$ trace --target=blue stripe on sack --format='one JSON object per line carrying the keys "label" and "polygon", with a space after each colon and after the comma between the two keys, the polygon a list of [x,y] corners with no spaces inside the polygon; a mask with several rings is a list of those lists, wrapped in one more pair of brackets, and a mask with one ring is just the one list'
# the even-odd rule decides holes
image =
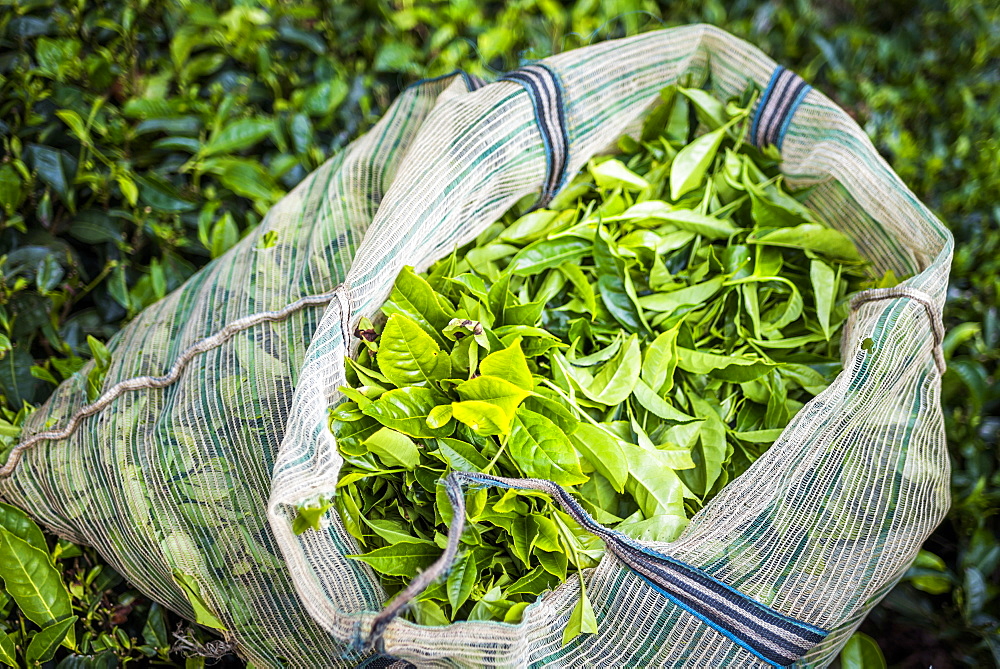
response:
{"label": "blue stripe on sack", "polygon": [[[672,571],[696,582],[697,587],[710,591],[722,598],[731,609],[723,615],[733,616],[742,614],[741,624],[785,651],[787,654],[771,656],[776,659],[786,659],[800,656],[801,647],[761,625],[759,621],[763,621],[811,644],[820,642],[827,635],[824,631],[781,614],[725,584],[702,571],[643,545],[620,532],[605,528],[594,521],[564,489],[557,487],[553,495],[574,518],[588,530],[612,542],[608,548],[636,571],[642,568],[653,572],[663,581],[688,594],[692,598],[687,604],[703,613],[699,617],[709,619],[714,611],[721,612],[720,608],[713,609],[711,605],[698,599],[698,590],[677,580]],[[621,546],[650,557],[650,562],[624,555]],[[651,575],[640,573],[646,581],[650,581]],[[665,570],[663,563],[670,566]]]}
{"label": "blue stripe on sack", "polygon": [[711,627],[733,642],[773,667],[781,667],[786,665],[773,661],[766,657],[740,638],[713,621],[693,609],[684,602],[662,588],[646,577],[640,574],[639,576],[652,588],[681,608],[698,618],[703,622]]}
{"label": "blue stripe on sack", "polygon": [[[355,669],[386,669],[400,663],[401,661],[389,656],[381,654],[377,654],[363,661],[355,666]],[[413,665],[407,662],[402,662],[401,667],[413,667]]]}
{"label": "blue stripe on sack", "polygon": [[782,146],[784,138],[792,118],[799,107],[812,87],[807,84],[802,87],[792,104],[789,111],[779,130],[776,145],[780,150]]}
{"label": "blue stripe on sack", "polygon": [[530,97],[535,111],[535,116],[545,149],[547,168],[547,173],[541,194],[533,209],[544,207],[565,183],[569,150],[569,141],[564,104],[563,88],[558,76],[553,70],[542,64],[535,64],[518,69],[503,76],[500,80],[511,81],[522,85]]}
{"label": "blue stripe on sack", "polygon": [[758,136],[758,130],[763,109],[767,106],[772,91],[779,75],[785,68],[779,65],[774,72],[760,100],[751,126],[750,139],[755,146],[759,146],[756,140]]}
{"label": "blue stripe on sack", "polygon": [[505,488],[534,489],[549,493],[581,526],[602,539],[611,553],[659,593],[755,656],[774,666],[788,666],[806,654],[810,648],[824,639],[828,631],[784,615],[694,567],[644,545],[618,531],[606,528],[599,524],[561,487],[550,481],[538,479],[507,479],[479,473],[456,472],[449,477],[467,483]]}
{"label": "blue stripe on sack", "polygon": [[767,145],[774,145],[780,149],[792,118],[812,87],[796,74],[779,65],[773,73],[757,107],[751,127],[749,141],[760,149]]}

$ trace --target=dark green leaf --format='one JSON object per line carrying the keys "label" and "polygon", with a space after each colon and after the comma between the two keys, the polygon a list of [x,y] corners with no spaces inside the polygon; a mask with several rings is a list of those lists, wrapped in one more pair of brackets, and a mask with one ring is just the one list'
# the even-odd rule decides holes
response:
{"label": "dark green leaf", "polygon": [[36,633],[32,638],[25,652],[25,660],[30,665],[47,662],[52,659],[56,651],[76,622],[78,616],[73,616],[65,620],[48,626]]}
{"label": "dark green leaf", "polygon": [[249,118],[235,121],[227,125],[210,139],[202,149],[202,153],[205,157],[220,153],[232,153],[252,146],[266,137],[272,132],[273,124],[270,120]]}
{"label": "dark green leaf", "polygon": [[400,543],[380,548],[363,555],[350,555],[346,556],[366,563],[380,573],[393,576],[402,576],[411,578],[421,571],[425,569],[441,555],[442,550],[435,545],[423,543]]}
{"label": "dark green leaf", "polygon": [[855,632],[848,641],[841,652],[839,657],[842,669],[886,669],[886,663],[878,644],[871,637],[859,632]]}

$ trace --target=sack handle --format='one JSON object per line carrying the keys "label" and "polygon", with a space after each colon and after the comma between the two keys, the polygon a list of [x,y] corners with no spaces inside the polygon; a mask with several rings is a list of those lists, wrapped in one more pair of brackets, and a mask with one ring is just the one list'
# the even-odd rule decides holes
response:
{"label": "sack handle", "polygon": [[586,530],[604,541],[607,551],[659,593],[755,656],[774,667],[789,666],[826,638],[829,631],[785,615],[742,593],[705,572],[645,545],[618,531],[607,528],[596,522],[564,488],[548,480],[531,478],[507,478],[473,472],[452,472],[438,484],[444,485],[453,512],[446,550],[428,569],[421,573],[376,616],[371,625],[364,649],[381,647],[381,635],[395,616],[433,582],[446,575],[454,563],[465,521],[463,486],[534,490],[548,493],[561,508]]}

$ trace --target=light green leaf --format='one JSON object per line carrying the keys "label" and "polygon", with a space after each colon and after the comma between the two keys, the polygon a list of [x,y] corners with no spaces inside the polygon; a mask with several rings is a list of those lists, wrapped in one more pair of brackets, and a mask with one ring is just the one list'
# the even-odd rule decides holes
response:
{"label": "light green leaf", "polygon": [[695,139],[680,150],[671,165],[670,178],[670,187],[671,199],[676,201],[685,194],[699,187],[704,180],[706,174],[727,132],[723,127]]}
{"label": "light green leaf", "polygon": [[91,335],[87,335],[87,340],[88,346],[95,361],[95,367],[101,370],[106,370],[110,367],[111,361],[111,355],[103,343]]}
{"label": "light green leaf", "polygon": [[856,631],[845,645],[840,654],[840,661],[842,669],[885,669],[887,665],[881,650],[876,641],[867,635]]}
{"label": "light green leaf", "polygon": [[213,160],[212,172],[218,175],[220,183],[237,195],[260,201],[266,205],[276,201],[283,193],[269,173],[258,163],[252,160],[239,158],[230,158]]}
{"label": "light green leaf", "polygon": [[[730,221],[698,213],[692,210],[681,208],[662,212],[652,217],[672,224],[682,231],[699,235],[711,240],[725,239],[737,233],[740,229]],[[679,236],[670,239],[670,245],[675,246],[685,238]]]}
{"label": "light green leaf", "polygon": [[293,532],[297,535],[304,533],[307,529],[320,530],[320,520],[325,513],[335,504],[333,502],[320,497],[318,501],[305,504],[301,504],[296,507],[297,514],[292,524]]}
{"label": "light green leaf", "polygon": [[521,561],[525,568],[530,567],[530,556],[533,546],[534,541],[531,532],[532,527],[530,519],[526,516],[517,516],[511,520],[510,531],[514,555]]}
{"label": "light green leaf", "polygon": [[364,442],[366,447],[389,467],[400,466],[412,470],[419,464],[419,451],[414,443],[408,436],[387,427],[383,427],[367,438]]}
{"label": "light green leaf", "polygon": [[408,532],[404,523],[383,519],[370,519],[362,517],[362,521],[370,527],[381,538],[393,545],[401,543],[413,543],[434,545],[431,541],[414,536]]}
{"label": "light green leaf", "polygon": [[717,294],[723,287],[725,277],[716,277],[707,281],[674,291],[666,292],[660,292],[638,298],[640,305],[645,309],[658,312],[671,313],[680,307],[692,305],[701,305]]}
{"label": "light green leaf", "polygon": [[468,599],[475,585],[478,575],[478,569],[474,555],[470,552],[461,558],[452,568],[448,575],[446,585],[449,603],[452,607],[453,616]]}
{"label": "light green leaf", "polygon": [[787,194],[780,188],[781,182],[759,185],[749,179],[743,182],[752,202],[752,216],[758,227],[788,227],[806,223],[816,223],[816,215],[807,207],[793,197]]}
{"label": "light green leaf", "polygon": [[588,479],[583,473],[575,450],[564,433],[550,420],[540,414],[521,408],[515,414],[508,446],[511,455],[526,476],[550,480],[560,485],[576,485],[584,482]]}
{"label": "light green leaf", "polygon": [[580,598],[571,615],[563,636],[563,645],[567,644],[573,639],[581,634],[593,634],[598,632],[598,627],[596,617],[591,604],[585,590],[581,584]]}
{"label": "light green leaf", "polygon": [[832,259],[850,262],[861,262],[861,257],[853,242],[840,231],[817,224],[809,223],[791,227],[756,232],[748,236],[747,243],[770,245],[810,250]]}
{"label": "light green leaf", "polygon": [[485,435],[509,434],[511,418],[502,408],[491,402],[473,400],[471,401],[453,402],[452,409],[455,419],[469,426],[476,434]]}
{"label": "light green leaf", "polygon": [[209,248],[208,248],[213,258],[221,256],[230,248],[236,244],[239,239],[239,230],[230,212],[226,212],[212,224]]}
{"label": "light green leaf", "polygon": [[592,243],[584,239],[569,236],[535,242],[527,246],[517,253],[511,261],[508,267],[513,274],[520,276],[530,276],[538,273],[546,269],[557,267],[565,263],[579,259],[592,248]]}
{"label": "light green leaf", "polygon": [[596,295],[592,285],[579,267],[572,263],[564,263],[558,267],[559,269],[573,285],[576,290],[576,294],[583,304],[587,312],[592,316],[596,315]]}
{"label": "light green leaf", "polygon": [[415,438],[445,437],[450,435],[454,428],[453,424],[449,428],[450,408],[442,426],[432,427],[429,423],[431,412],[449,402],[448,398],[440,393],[427,387],[408,386],[403,388],[390,390],[373,402],[368,403],[362,410],[364,414],[376,419],[383,425]]}
{"label": "light green leaf", "polygon": [[782,434],[784,428],[775,428],[773,429],[765,429],[749,431],[733,432],[734,437],[742,441],[749,443],[762,443],[771,444]]}
{"label": "light green leaf", "polygon": [[676,342],[679,330],[679,326],[659,334],[653,342],[648,345],[644,354],[641,369],[640,379],[659,394],[668,392],[673,384],[673,377],[677,364],[678,355]]}
{"label": "light green leaf", "polygon": [[[499,376],[483,375],[464,382],[457,386],[456,390],[462,400],[469,401],[486,402],[499,407],[508,418],[512,417],[518,406],[531,392]],[[504,366],[500,362],[497,367]]]}
{"label": "light green leaf", "polygon": [[576,448],[591,465],[610,482],[616,491],[622,492],[628,479],[628,462],[617,438],[604,430],[586,423],[581,422],[570,436],[571,441]]}
{"label": "light green leaf", "polygon": [[616,159],[608,159],[599,163],[591,161],[588,168],[598,187],[608,189],[620,188],[636,191],[643,190],[649,187],[649,182],[629,169],[620,161]]}
{"label": "light green leaf", "polygon": [[48,547],[42,532],[35,522],[29,518],[25,512],[17,508],[4,503],[0,503],[0,526],[4,529],[38,549],[48,553]]}
{"label": "light green leaf", "polygon": [[47,627],[72,615],[72,608],[69,594],[63,582],[59,571],[53,566],[47,551],[43,551],[6,529],[0,529],[0,572],[6,591],[15,601],[19,609],[28,619],[41,627]]}
{"label": "light green leaf", "polygon": [[552,575],[539,566],[534,568],[511,585],[505,591],[505,596],[519,594],[538,595],[552,586],[553,582]]}
{"label": "light green leaf", "polygon": [[[516,338],[508,347],[490,354],[483,359],[480,364],[480,371],[483,376],[487,375],[501,378],[527,391],[531,391],[534,386],[532,375],[521,347],[520,338]],[[469,399],[483,399],[470,397]]]}
{"label": "light green leaf", "polygon": [[79,139],[85,144],[90,143],[90,135],[82,118],[77,112],[65,109],[61,109],[54,113],[69,126],[73,133]]}
{"label": "light green leaf", "polygon": [[640,405],[647,410],[662,419],[674,423],[689,423],[699,419],[686,414],[670,405],[642,380],[638,379],[633,392]]}
{"label": "light green leaf", "polygon": [[608,345],[589,354],[584,356],[573,358],[570,363],[575,367],[593,367],[610,360],[619,352],[624,341],[623,333],[619,332],[615,337]]}
{"label": "light green leaf", "polygon": [[445,614],[441,607],[435,601],[428,599],[414,601],[410,605],[414,611],[415,617],[418,624],[424,626],[443,626],[447,625],[451,622]]}
{"label": "light green leaf", "polygon": [[266,119],[249,118],[238,120],[229,124],[216,134],[202,147],[201,154],[205,157],[220,153],[229,153],[251,147],[269,135],[273,128],[272,120]]}
{"label": "light green leaf", "polygon": [[678,91],[690,100],[696,111],[699,120],[706,124],[710,129],[714,130],[724,125],[729,120],[724,103],[707,91],[701,89],[678,87]]}
{"label": "light green leaf", "polygon": [[641,513],[636,513],[620,523],[616,529],[634,539],[645,541],[670,542],[677,539],[688,523],[688,518],[682,515],[666,514],[659,514],[647,519],[643,519]]}
{"label": "light green leaf", "polygon": [[810,265],[810,276],[813,289],[817,316],[826,339],[830,339],[831,334],[830,321],[833,307],[836,297],[837,287],[836,274],[832,268],[821,260],[813,259]]}
{"label": "light green leaf", "polygon": [[390,317],[394,314],[407,317],[418,325],[440,345],[445,345],[445,340],[441,333],[448,325],[453,315],[448,313],[434,290],[426,280],[414,273],[413,268],[408,266],[402,269],[397,277],[392,291],[387,301],[382,307],[382,312]]}
{"label": "light green leaf", "polygon": [[450,405],[443,405],[432,408],[425,421],[428,427],[435,429],[442,428],[450,422],[452,417],[452,409]]}
{"label": "light green leaf", "polygon": [[11,667],[17,667],[18,663],[16,655],[16,645],[14,641],[14,635],[10,634],[0,633],[0,661]]}
{"label": "light green leaf", "polygon": [[812,342],[821,341],[825,339],[824,335],[819,333],[771,340],[765,339],[748,339],[761,348],[784,349],[798,349]]}
{"label": "light green leaf", "polygon": [[[442,354],[439,345],[415,322],[409,318],[400,314],[394,314],[389,317],[382,334],[377,359],[380,371],[393,383],[400,387],[423,383],[427,383],[445,378],[450,372],[450,359]],[[448,363],[445,370],[444,362]]]}
{"label": "light green leaf", "polygon": [[629,465],[629,480],[625,488],[633,497],[646,518],[662,514],[677,515],[684,515],[683,494],[683,485],[675,472],[660,460],[660,454],[655,450],[646,450],[634,445],[622,443]]}
{"label": "light green leaf", "polygon": [[760,363],[761,359],[716,354],[698,350],[678,347],[678,366],[685,371],[697,374],[707,374],[717,370],[724,370],[734,366],[739,367],[749,367]]}
{"label": "light green leaf", "polygon": [[756,338],[761,336],[761,320],[757,286],[753,283],[746,283],[738,287],[742,295],[745,310],[750,319],[753,334]]}
{"label": "light green leaf", "polygon": [[624,401],[632,392],[638,380],[641,367],[641,355],[637,337],[634,333],[624,344],[619,352],[609,361],[602,366],[589,385],[582,389],[584,393],[589,399],[610,406],[616,405]]}
{"label": "light green leaf", "polygon": [[674,470],[682,470],[694,468],[696,464],[693,460],[691,450],[684,448],[677,447],[671,443],[667,442],[656,446],[659,462],[664,465]]}
{"label": "light green leaf", "polygon": [[194,576],[175,570],[173,574],[173,580],[182,589],[195,614],[195,622],[211,628],[223,631],[227,631],[224,625],[208,603],[203,597],[200,584]]}
{"label": "light green leaf", "polygon": [[473,445],[461,440],[446,438],[435,440],[440,453],[452,468],[460,471],[473,472],[483,471],[490,462],[480,454]]}
{"label": "light green leaf", "polygon": [[692,394],[689,398],[698,417],[705,419],[699,431],[699,443],[693,452],[696,468],[681,470],[681,477],[694,492],[700,495],[707,494],[721,473],[723,464],[727,457],[726,426],[712,404],[698,396]]}
{"label": "light green leaf", "polygon": [[551,227],[559,212],[545,209],[538,209],[522,216],[502,232],[498,238],[502,240],[518,243],[534,241],[544,236]]}
{"label": "light green leaf", "polygon": [[125,173],[116,174],[116,180],[123,195],[129,203],[133,206],[137,205],[138,195],[138,189],[134,181]]}

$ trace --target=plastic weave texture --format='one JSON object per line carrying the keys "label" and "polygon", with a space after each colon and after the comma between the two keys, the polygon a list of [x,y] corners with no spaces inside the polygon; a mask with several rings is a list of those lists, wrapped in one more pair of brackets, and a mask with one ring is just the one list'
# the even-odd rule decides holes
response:
{"label": "plastic weave texture", "polygon": [[[549,197],[588,160],[640,125],[668,83],[703,86],[725,99],[756,83],[764,92],[748,141],[778,145],[790,187],[811,187],[805,204],[853,238],[876,271],[911,276],[900,287],[859,295],[842,342],[843,370],[832,385],[803,408],[772,447],[698,514],[677,542],[635,547],[638,556],[654,553],[787,619],[830,633],[796,655],[795,666],[827,665],[871,608],[893,587],[947,510],[949,469],[939,400],[941,317],[952,253],[952,236],[895,175],[846,112],[748,44],[710,26],[696,25],[653,32],[556,55],[489,85],[459,74],[423,82],[405,90],[375,127],[317,170],[269,212],[257,230],[129,324],[108,345],[113,357],[100,400],[88,407],[84,368],[33,415],[0,478],[0,495],[66,538],[92,546],[148,596],[193,619],[188,593],[195,589],[241,655],[260,667],[331,667],[373,662],[373,653],[359,650],[385,597],[374,571],[344,556],[359,552],[333,510],[323,517],[321,531],[291,532],[297,504],[334,494],[341,462],[328,422],[358,319],[375,315],[404,264],[421,270],[475,236],[525,196]],[[600,632],[562,644],[563,630],[578,599],[579,582],[572,578],[526,609],[521,624],[466,622],[432,628],[394,619],[382,634],[380,667],[399,659],[421,666],[631,666],[752,667],[787,664],[752,653],[736,633],[662,593],[610,549],[598,567],[585,573]]]}

